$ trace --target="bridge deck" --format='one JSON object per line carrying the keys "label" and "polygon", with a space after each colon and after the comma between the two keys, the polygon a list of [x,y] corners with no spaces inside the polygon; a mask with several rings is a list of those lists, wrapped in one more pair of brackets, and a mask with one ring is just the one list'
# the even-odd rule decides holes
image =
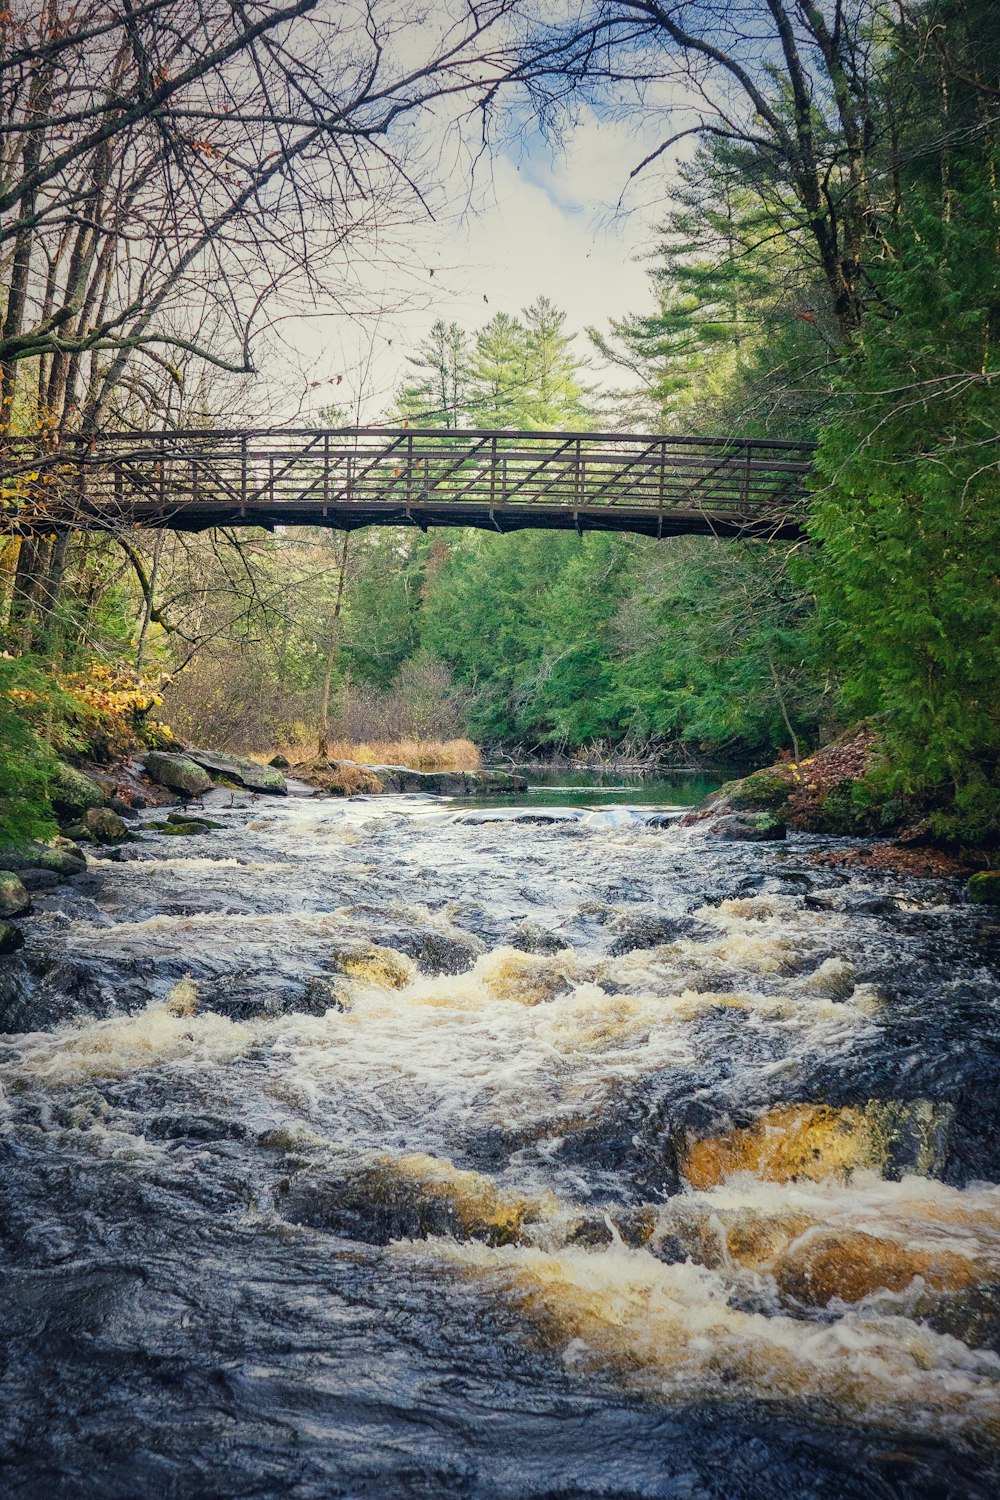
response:
{"label": "bridge deck", "polygon": [[8,439],[0,458],[4,518],[9,529],[157,527],[196,532],[217,526],[324,526],[346,529],[370,525],[473,526],[505,531],[526,528],[629,531],[658,537],[683,533],[788,537],[801,536],[813,447],[806,443],[605,433],[451,431],[403,428],[166,431],[64,437],[58,447],[41,448],[36,440]]}

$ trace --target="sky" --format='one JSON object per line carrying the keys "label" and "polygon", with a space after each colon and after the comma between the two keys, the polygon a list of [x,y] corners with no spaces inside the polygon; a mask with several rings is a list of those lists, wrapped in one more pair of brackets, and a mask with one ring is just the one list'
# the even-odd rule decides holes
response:
{"label": "sky", "polygon": [[382,421],[398,386],[407,378],[406,358],[438,318],[475,329],[500,310],[512,314],[544,294],[567,314],[567,327],[579,331],[579,354],[597,357],[583,333],[587,325],[606,328],[609,319],[652,306],[643,256],[650,248],[663,176],[651,173],[629,184],[629,172],[659,142],[652,123],[648,139],[632,124],[612,122],[586,110],[558,150],[531,129],[489,161],[479,160],[471,188],[464,159],[441,158],[454,180],[441,181],[436,219],[417,225],[405,235],[404,277],[387,299],[378,269],[370,271],[373,309],[386,301],[391,304],[359,325],[325,314],[321,301],[311,315],[292,317],[280,330],[289,371],[287,400],[302,401],[302,416],[311,418],[330,402],[344,407],[350,421]]}

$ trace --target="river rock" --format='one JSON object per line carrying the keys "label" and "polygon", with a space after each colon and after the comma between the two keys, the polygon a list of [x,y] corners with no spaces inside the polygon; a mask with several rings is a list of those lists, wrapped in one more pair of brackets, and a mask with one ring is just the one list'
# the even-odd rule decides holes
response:
{"label": "river rock", "polygon": [[129,835],[124,823],[117,813],[108,807],[90,809],[85,816],[84,825],[96,842],[107,845],[119,844],[127,840]]}
{"label": "river rock", "polygon": [[25,942],[24,935],[18,927],[9,921],[0,921],[0,955],[8,955],[23,947]]}
{"label": "river rock", "polygon": [[107,799],[103,788],[82,772],[65,763],[61,763],[49,788],[49,799],[57,815],[64,819],[83,818],[89,809],[103,807]]}
{"label": "river rock", "polygon": [[190,797],[198,796],[211,789],[212,781],[206,770],[192,758],[159,751],[149,751],[142,759],[147,774],[154,782]]}
{"label": "river rock", "polygon": [[30,895],[16,874],[10,871],[1,871],[0,876],[0,918],[4,919],[25,914],[30,910],[31,904]]}
{"label": "river rock", "polygon": [[209,750],[188,748],[187,757],[215,777],[222,777],[255,792],[280,795],[287,795],[287,785],[281,772],[272,766],[265,766],[247,757],[225,754]]}
{"label": "river rock", "polygon": [[283,771],[290,769],[290,762],[285,756],[279,753],[275,755],[269,760],[268,765]]}

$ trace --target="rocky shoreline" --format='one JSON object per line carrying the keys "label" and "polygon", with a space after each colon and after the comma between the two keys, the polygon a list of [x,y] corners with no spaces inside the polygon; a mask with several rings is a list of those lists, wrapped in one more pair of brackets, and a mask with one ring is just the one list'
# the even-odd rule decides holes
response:
{"label": "rocky shoreline", "polygon": [[405,766],[373,765],[318,758],[292,766],[280,756],[266,766],[248,757],[177,744],[169,749],[152,749],[112,765],[61,763],[48,795],[61,830],[53,840],[0,849],[0,955],[15,952],[25,941],[15,919],[31,914],[33,892],[47,890],[86,871],[86,847],[101,848],[116,858],[133,839],[129,825],[140,813],[156,808],[170,809],[162,822],[144,822],[142,829],[170,837],[194,836],[223,826],[199,814],[197,800],[216,787],[234,787],[254,795],[287,796],[290,789],[284,771],[319,797],[413,793],[447,796],[515,794],[527,789],[526,778],[500,770],[422,771]]}
{"label": "rocky shoreline", "polygon": [[729,782],[681,820],[686,825],[703,825],[708,836],[724,840],[767,841],[784,839],[789,830],[865,841],[850,849],[818,852],[816,859],[830,865],[852,866],[897,875],[967,878],[969,899],[979,904],[1000,905],[1000,872],[993,868],[996,851],[958,846],[934,837],[927,820],[901,798],[889,799],[873,795],[868,777],[876,765],[879,740],[872,728],[865,727],[799,761],[784,760]]}

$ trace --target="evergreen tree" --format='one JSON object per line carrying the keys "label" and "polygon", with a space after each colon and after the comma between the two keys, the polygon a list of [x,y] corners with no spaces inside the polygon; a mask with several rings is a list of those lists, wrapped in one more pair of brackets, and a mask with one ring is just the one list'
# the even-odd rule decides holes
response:
{"label": "evergreen tree", "polygon": [[417,377],[401,388],[396,400],[396,418],[413,426],[460,428],[468,424],[469,376],[468,336],[458,324],[437,320],[427,337],[407,359]]}

